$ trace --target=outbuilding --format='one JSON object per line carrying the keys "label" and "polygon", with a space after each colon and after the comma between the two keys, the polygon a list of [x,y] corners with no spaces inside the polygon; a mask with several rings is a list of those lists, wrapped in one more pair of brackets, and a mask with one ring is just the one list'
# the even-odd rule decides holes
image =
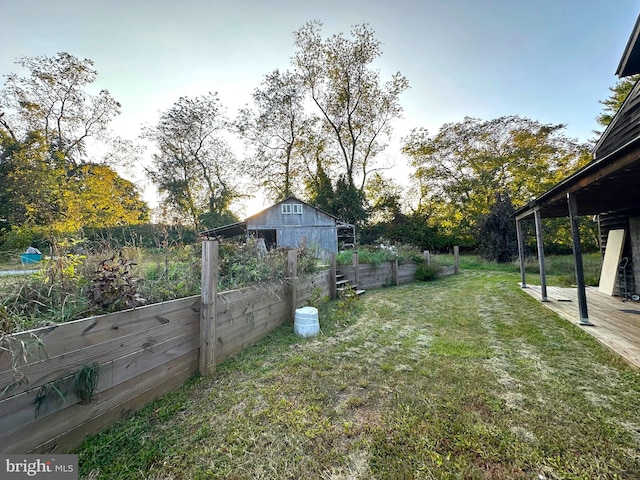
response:
{"label": "outbuilding", "polygon": [[352,245],[355,241],[355,229],[354,225],[341,221],[336,217],[295,197],[291,196],[242,221],[205,231],[200,234],[210,238],[228,238],[242,235],[264,240],[266,248],[297,248],[305,244],[318,247],[320,257],[327,253],[337,252],[340,244]]}

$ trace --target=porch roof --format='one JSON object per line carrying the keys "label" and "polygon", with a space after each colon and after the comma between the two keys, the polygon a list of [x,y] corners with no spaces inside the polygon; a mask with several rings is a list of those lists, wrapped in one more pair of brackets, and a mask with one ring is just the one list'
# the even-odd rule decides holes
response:
{"label": "porch roof", "polygon": [[581,216],[605,213],[628,213],[640,211],[640,152],[637,138],[622,151],[616,151],[601,159],[592,162],[554,187],[515,212],[515,218],[520,219],[532,215],[534,211],[538,210],[542,218],[561,217],[568,216],[567,194],[572,194],[576,196],[577,215]]}

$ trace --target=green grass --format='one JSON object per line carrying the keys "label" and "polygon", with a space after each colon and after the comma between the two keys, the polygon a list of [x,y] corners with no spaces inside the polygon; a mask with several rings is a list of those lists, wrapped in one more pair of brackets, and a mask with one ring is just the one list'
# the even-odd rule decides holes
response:
{"label": "green grass", "polygon": [[414,479],[553,479],[636,478],[640,469],[640,375],[570,322],[564,321],[518,289],[518,274],[483,268],[431,282],[370,291],[359,301],[330,302],[320,307],[321,335],[305,341],[294,336],[291,325],[285,325],[259,343],[221,365],[211,378],[194,377],[185,387],[158,400],[130,418],[88,439],[78,451],[82,478],[129,479],[277,479],[281,478],[338,479]]}

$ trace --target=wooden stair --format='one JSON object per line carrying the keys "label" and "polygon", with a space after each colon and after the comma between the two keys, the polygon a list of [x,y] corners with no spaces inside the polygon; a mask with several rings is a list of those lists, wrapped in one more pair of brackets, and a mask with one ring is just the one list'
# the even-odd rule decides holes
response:
{"label": "wooden stair", "polygon": [[336,291],[339,296],[343,294],[348,291],[353,291],[358,296],[360,296],[366,292],[364,289],[358,289],[358,285],[351,284],[350,280],[346,279],[344,274],[336,273]]}

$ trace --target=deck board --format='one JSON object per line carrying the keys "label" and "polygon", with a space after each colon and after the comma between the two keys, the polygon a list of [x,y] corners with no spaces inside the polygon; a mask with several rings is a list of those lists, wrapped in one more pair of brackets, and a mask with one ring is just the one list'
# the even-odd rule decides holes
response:
{"label": "deck board", "polygon": [[[628,362],[640,369],[640,302],[622,301],[619,297],[611,296],[599,292],[597,288],[586,287],[587,305],[589,320],[594,326],[579,326],[587,332],[617,353]],[[542,304],[556,312],[562,317],[576,325],[580,325],[577,295],[577,289],[547,286],[547,301]],[[541,301],[541,291],[540,286],[528,285],[521,290]]]}

